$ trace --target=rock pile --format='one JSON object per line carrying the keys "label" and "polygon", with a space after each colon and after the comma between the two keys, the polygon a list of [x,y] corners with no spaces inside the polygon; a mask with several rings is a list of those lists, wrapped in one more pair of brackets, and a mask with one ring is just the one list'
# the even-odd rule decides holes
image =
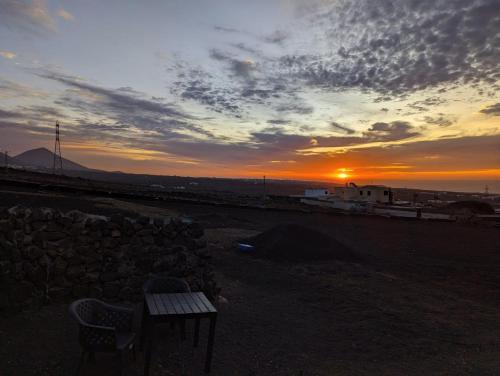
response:
{"label": "rock pile", "polygon": [[163,219],[142,217],[133,220],[120,215],[115,215],[109,218],[72,211],[64,214],[57,210],[46,208],[31,209],[22,207],[15,207],[8,209],[0,209],[0,310],[17,310],[26,306],[65,301],[81,297],[94,297],[108,300],[137,301],[142,299],[142,285],[146,278],[154,273],[185,278],[194,291],[203,291],[210,297],[214,297],[217,289],[203,230],[199,224],[179,219],[172,219],[166,223]]}

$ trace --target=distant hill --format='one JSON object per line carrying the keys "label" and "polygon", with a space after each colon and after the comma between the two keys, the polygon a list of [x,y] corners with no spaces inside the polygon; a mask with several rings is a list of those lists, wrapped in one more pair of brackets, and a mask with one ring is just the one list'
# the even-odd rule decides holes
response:
{"label": "distant hill", "polygon": [[[9,161],[9,163],[15,165],[19,165],[26,168],[37,169],[52,169],[53,167],[54,153],[45,148],[38,148],[36,149],[28,150],[12,158],[12,161]],[[93,171],[86,167],[74,162],[64,158],[62,158],[62,162],[63,170],[80,171]]]}

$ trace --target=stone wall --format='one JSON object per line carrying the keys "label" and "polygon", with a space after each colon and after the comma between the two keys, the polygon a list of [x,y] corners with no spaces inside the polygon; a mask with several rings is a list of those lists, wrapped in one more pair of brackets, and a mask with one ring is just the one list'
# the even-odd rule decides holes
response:
{"label": "stone wall", "polygon": [[142,284],[151,274],[160,274],[186,278],[193,291],[203,291],[210,297],[214,297],[217,289],[202,227],[186,220],[140,217],[134,220],[116,214],[110,218],[85,214],[78,211],[71,211],[65,214],[55,209],[14,207],[9,209],[0,209],[0,311],[18,310],[28,306],[36,306],[53,302],[63,302],[82,297],[94,297],[112,301],[139,301],[142,297]]}

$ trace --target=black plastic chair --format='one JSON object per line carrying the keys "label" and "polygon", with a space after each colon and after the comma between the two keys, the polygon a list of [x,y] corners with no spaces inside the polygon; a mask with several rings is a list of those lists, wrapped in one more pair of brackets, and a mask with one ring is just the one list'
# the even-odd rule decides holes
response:
{"label": "black plastic chair", "polygon": [[[144,296],[147,294],[174,293],[186,293],[191,292],[189,284],[183,279],[172,277],[153,277],[144,282],[143,288]],[[147,326],[147,320],[149,315],[146,301],[144,297],[143,307],[141,338],[141,348],[143,348],[146,333],[145,333]],[[184,341],[185,337],[185,320],[179,320],[178,323],[181,332],[181,336]],[[174,324],[170,320],[172,328]]]}
{"label": "black plastic chair", "polygon": [[133,317],[134,313],[133,309],[116,306],[108,304],[96,299],[80,299],[71,304],[69,310],[70,314],[77,322],[79,326],[79,341],[82,348],[82,352],[80,361],[77,371],[78,375],[85,361],[87,355],[89,359],[93,359],[95,352],[115,352],[119,356],[120,368],[120,375],[123,375],[123,366],[124,356],[126,351],[132,351],[135,360],[135,334],[133,331]]}

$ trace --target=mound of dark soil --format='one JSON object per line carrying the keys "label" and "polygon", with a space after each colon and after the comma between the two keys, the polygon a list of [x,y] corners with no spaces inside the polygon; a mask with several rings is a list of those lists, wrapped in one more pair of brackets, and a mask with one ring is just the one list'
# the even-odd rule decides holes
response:
{"label": "mound of dark soil", "polygon": [[328,260],[355,261],[359,261],[359,257],[349,248],[335,239],[321,232],[303,226],[292,224],[287,224],[274,227],[254,237],[245,240],[245,242],[256,247],[252,253],[255,257],[270,259],[275,261],[292,262],[302,262]]}
{"label": "mound of dark soil", "polygon": [[491,214],[495,214],[495,210],[490,204],[485,202],[479,201],[469,200],[471,201],[459,201],[452,203],[448,204],[444,209],[451,213],[455,213],[466,212],[473,214],[482,214],[486,215]]}

